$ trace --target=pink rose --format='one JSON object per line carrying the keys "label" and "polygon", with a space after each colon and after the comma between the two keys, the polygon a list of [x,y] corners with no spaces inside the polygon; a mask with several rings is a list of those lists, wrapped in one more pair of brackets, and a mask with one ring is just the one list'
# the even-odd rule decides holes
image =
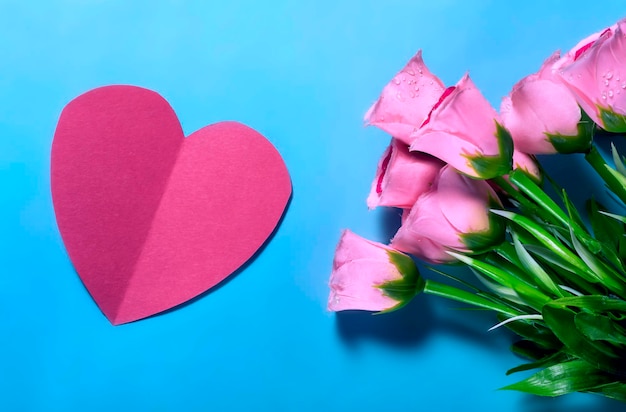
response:
{"label": "pink rose", "polygon": [[415,295],[423,290],[424,280],[420,277],[417,267],[410,257],[390,247],[362,238],[346,229],[342,234],[336,250],[330,281],[331,290],[328,303],[328,309],[332,311],[352,310],[389,311],[397,309],[410,301]]}
{"label": "pink rose", "polygon": [[430,189],[437,175],[444,164],[438,159],[424,153],[409,152],[408,146],[398,139],[392,139],[391,143],[384,153],[379,163],[374,181],[371,186],[371,190],[366,203],[370,209],[380,206],[385,206],[403,208],[411,208],[419,196]]}
{"label": "pink rose", "polygon": [[510,135],[498,122],[498,115],[474,85],[469,76],[465,75],[456,85],[445,90],[433,106],[423,123],[411,136],[410,150],[427,153],[442,160],[468,176],[485,179],[506,174],[511,170],[513,145]]}
{"label": "pink rose", "polygon": [[467,253],[483,250],[504,240],[504,226],[498,217],[489,212],[489,208],[502,206],[496,194],[486,181],[472,179],[458,173],[448,165],[440,171],[433,190],[421,196],[403,218],[402,225],[392,240],[391,246],[397,249],[433,263],[442,263],[455,260],[445,250],[453,250]]}
{"label": "pink rose", "polygon": [[557,52],[544,62],[538,73],[532,74],[524,78],[514,86],[509,96],[503,99],[500,110],[500,114],[504,125],[510,133],[514,142],[515,149],[526,153],[541,154],[585,152],[591,143],[591,131],[588,127],[589,121],[581,121],[582,114],[575,96],[553,71],[553,66],[559,59],[559,53]]}
{"label": "pink rose", "polygon": [[626,132],[626,20],[621,20],[616,25],[609,28],[600,33],[597,38],[593,35],[586,44],[580,44],[569,53],[570,59],[566,59],[558,64],[560,75],[576,96],[578,103],[592,120],[607,131],[614,132]]}
{"label": "pink rose", "polygon": [[370,108],[365,116],[365,123],[376,126],[409,145],[410,141],[409,137],[423,122],[445,88],[442,82],[428,70],[422,59],[422,53],[420,49],[417,53],[383,90],[377,102]]}

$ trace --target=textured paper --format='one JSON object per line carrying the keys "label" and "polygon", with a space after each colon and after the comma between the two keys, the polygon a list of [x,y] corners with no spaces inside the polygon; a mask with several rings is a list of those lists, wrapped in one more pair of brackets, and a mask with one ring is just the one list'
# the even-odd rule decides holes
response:
{"label": "textured paper", "polygon": [[51,158],[51,183],[53,200],[58,226],[69,255],[82,281],[106,317],[115,325],[133,321],[164,311],[203,293],[229,276],[255,253],[271,234],[280,220],[291,194],[291,183],[287,169],[279,153],[264,137],[252,129],[236,122],[223,122],[204,127],[186,138],[171,106],[158,93],[132,86],[107,86],[87,92],[70,102],[61,114],[53,140]]}

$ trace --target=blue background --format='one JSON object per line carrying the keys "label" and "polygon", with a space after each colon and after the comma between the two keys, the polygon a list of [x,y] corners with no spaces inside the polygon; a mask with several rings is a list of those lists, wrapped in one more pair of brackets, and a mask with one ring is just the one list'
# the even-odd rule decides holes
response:
{"label": "blue background", "polygon": [[[505,371],[521,362],[507,350],[514,337],[503,331],[485,332],[495,321],[490,314],[460,311],[455,303],[422,296],[402,311],[384,317],[358,313],[331,314],[326,311],[327,283],[334,251],[341,229],[348,227],[366,237],[387,242],[397,221],[392,212],[366,210],[365,201],[378,159],[389,140],[383,132],[362,127],[362,116],[386,83],[420,47],[427,65],[447,84],[454,84],[467,69],[494,107],[520,77],[535,71],[555,49],[569,49],[581,38],[626,16],[623,1],[581,2],[427,1],[188,1],[3,1],[0,9],[0,410],[48,411],[87,410],[264,410],[287,411],[411,410],[558,411],[617,410],[619,404],[586,394],[548,400],[497,389],[526,375],[505,376]],[[234,119],[250,125],[269,138],[281,152],[291,172],[294,194],[281,226],[262,253],[222,287],[175,311],[115,328],[100,313],[72,268],[56,226],[49,187],[50,145],[59,113],[72,98],[96,86],[121,83],[143,86],[161,93],[174,107],[187,134],[215,121]],[[550,164],[557,175],[581,162],[576,156]]]}

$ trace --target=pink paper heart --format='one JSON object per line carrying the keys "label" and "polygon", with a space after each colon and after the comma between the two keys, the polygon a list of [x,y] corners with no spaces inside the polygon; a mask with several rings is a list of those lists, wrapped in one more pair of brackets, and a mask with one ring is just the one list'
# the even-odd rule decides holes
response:
{"label": "pink paper heart", "polygon": [[236,122],[223,122],[204,127],[186,138],[171,106],[156,92],[133,86],[107,86],[90,91],[76,98],[65,107],[60,117],[54,137],[51,156],[51,180],[52,196],[59,229],[69,255],[82,281],[106,317],[115,325],[133,321],[161,312],[187,301],[211,288],[226,278],[250,258],[263,244],[278,224],[291,195],[291,184],[287,169],[279,153],[264,137],[252,129]]}

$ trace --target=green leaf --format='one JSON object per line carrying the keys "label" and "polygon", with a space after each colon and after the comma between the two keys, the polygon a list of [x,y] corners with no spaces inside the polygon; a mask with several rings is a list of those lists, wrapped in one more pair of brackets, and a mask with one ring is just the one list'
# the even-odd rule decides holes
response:
{"label": "green leaf", "polygon": [[[559,351],[542,357],[530,358],[533,359],[538,359],[536,361],[520,365],[507,371],[505,375],[509,375],[513,373],[534,369],[550,367],[559,363],[566,362],[573,358],[565,352]],[[514,349],[512,350],[516,353],[519,353]]]}
{"label": "green leaf", "polygon": [[456,259],[470,267],[477,270],[501,285],[514,289],[520,298],[529,306],[539,311],[544,304],[551,299],[537,289],[532,285],[495,266],[486,263],[477,259],[457,253],[448,251],[450,252],[446,252]]}
{"label": "green leaf", "polygon": [[528,359],[535,361],[548,357],[554,354],[554,349],[542,347],[535,342],[527,339],[523,339],[514,343],[511,347],[512,352],[520,357]]}
{"label": "green leaf", "polygon": [[619,154],[614,144],[611,141],[611,148],[612,156],[616,170],[621,174],[625,176],[626,176],[626,166],[624,166],[623,159]]}
{"label": "green leaf", "polygon": [[[566,279],[569,286],[573,287],[579,290],[580,293],[589,294],[600,294],[605,290],[599,286],[585,280],[586,275],[584,271],[572,264],[567,260],[558,255],[549,249],[541,246],[526,244],[524,248],[540,259],[554,270],[559,272],[561,278]],[[576,275],[572,277],[569,273]]]}
{"label": "green leaf", "polygon": [[510,316],[519,316],[521,313],[507,306],[486,298],[477,294],[463,290],[429,279],[425,281],[424,293],[442,297],[478,307],[481,308],[491,310]]}
{"label": "green leaf", "polygon": [[526,379],[511,385],[501,388],[507,390],[515,390],[541,396],[558,396],[574,392],[584,391],[588,391],[598,387],[615,381],[614,377],[595,368],[588,363],[582,360],[570,360],[572,361],[563,362],[550,366],[538,372]]}
{"label": "green leaf", "polygon": [[496,125],[496,132],[495,136],[497,140],[499,150],[498,155],[491,156],[475,155],[463,155],[469,162],[471,166],[476,172],[481,179],[489,179],[498,176],[502,176],[507,174],[511,171],[513,164],[512,158],[513,152],[513,141],[510,134],[507,129],[495,121]]}
{"label": "green leaf", "polygon": [[[507,316],[510,317],[517,316],[523,313],[518,304],[507,296],[505,296],[484,291],[469,283],[455,276],[432,267],[429,267],[430,270],[459,283],[468,289],[472,291],[481,299],[485,299],[496,304],[500,308],[505,307],[509,309]],[[473,273],[479,277],[478,273],[474,269],[470,268]],[[486,278],[483,277],[478,280],[483,280]]]}
{"label": "green leaf", "polygon": [[601,340],[620,345],[626,345],[626,330],[611,319],[610,317],[594,313],[586,312],[581,312],[575,315],[575,322],[577,329],[581,331],[586,337],[593,341]]}
{"label": "green leaf", "polygon": [[626,216],[619,215],[606,212],[600,212],[601,214],[611,218],[620,222],[626,224]]}
{"label": "green leaf", "polygon": [[390,262],[395,265],[401,275],[401,278],[385,282],[376,287],[382,290],[383,294],[398,302],[398,304],[388,309],[382,311],[377,313],[386,313],[394,311],[404,306],[409,302],[418,294],[422,292],[424,288],[425,282],[418,269],[414,261],[409,256],[399,252],[388,250],[387,254]]}
{"label": "green leaf", "polygon": [[620,401],[626,402],[626,383],[619,381],[599,386],[588,391],[590,392],[600,394],[606,397]]}
{"label": "green leaf", "polygon": [[[525,321],[509,322],[503,327],[505,327],[526,340],[534,342],[535,344],[544,349],[557,350],[563,347],[563,345],[554,334],[551,329],[547,327],[544,323],[535,321],[531,322]],[[507,318],[503,315],[497,315],[498,321],[502,321]],[[537,359],[537,357],[530,357],[533,359]]]}
{"label": "green leaf", "polygon": [[499,210],[492,210],[492,212],[507,218],[527,231],[537,239],[541,243],[555,254],[572,265],[578,270],[575,273],[581,276],[589,282],[596,283],[602,280],[599,276],[588,268],[582,260],[540,226],[526,217],[512,212]]}
{"label": "green leaf", "polygon": [[524,248],[515,232],[513,232],[512,235],[514,247],[523,266],[527,271],[533,275],[538,285],[543,288],[546,292],[551,293],[556,296],[560,297],[564,296],[562,291],[554,282],[545,270],[533,258],[525,248]]}
{"label": "green leaf", "polygon": [[599,277],[600,283],[615,293],[623,297],[626,296],[626,284],[620,278],[620,274],[616,272],[585,248],[578,240],[572,231],[571,238],[574,247],[579,256],[589,268],[589,269]]}
{"label": "green leaf", "polygon": [[626,373],[626,352],[620,350],[612,345],[599,341],[593,341],[586,337],[576,326],[575,317],[577,313],[573,310],[559,302],[565,299],[573,299],[571,298],[564,298],[549,303],[544,306],[542,313],[546,325],[551,328],[554,333],[567,348],[568,352],[588,362],[603,371],[613,374],[622,374]]}
{"label": "green leaf", "polygon": [[626,203],[626,192],[625,177],[610,167],[594,145],[592,146],[585,156],[585,160],[590,164],[603,180],[608,188],[623,202]]}
{"label": "green leaf", "polygon": [[601,127],[607,131],[615,133],[626,132],[626,116],[617,113],[613,111],[611,107],[605,108],[598,105],[597,106],[600,117],[602,123]]}
{"label": "green leaf", "polygon": [[[526,270],[516,254],[515,248],[511,245],[507,243],[502,243],[494,253],[489,253],[481,256],[480,259],[484,262],[497,267],[505,271],[520,281],[533,285],[534,280],[532,274],[526,271]],[[503,247],[506,248],[508,244],[511,248],[514,256],[509,259],[505,257],[500,253]]]}
{"label": "green leaf", "polygon": [[626,262],[626,236],[622,236],[619,238],[618,249],[618,255],[620,259],[621,262]]}
{"label": "green leaf", "polygon": [[550,304],[554,306],[583,308],[592,311],[602,312],[607,311],[615,311],[626,312],[626,301],[619,299],[609,297],[605,295],[586,295],[588,296],[568,297],[552,301]]}
{"label": "green leaf", "polygon": [[593,253],[598,253],[601,249],[601,244],[596,238],[595,240],[585,228],[579,213],[575,207],[571,202],[565,190],[562,190],[562,198],[569,216],[569,219],[567,228],[576,235],[577,238]]}
{"label": "green leaf", "polygon": [[548,139],[557,152],[561,154],[580,153],[586,152],[589,148],[593,139],[593,129],[595,124],[585,112],[581,110],[582,115],[577,127],[577,135],[566,135],[545,133]]}
{"label": "green leaf", "polygon": [[619,254],[620,241],[624,238],[624,224],[616,223],[613,218],[605,215],[606,209],[603,205],[597,202],[593,199],[589,199],[586,204],[586,208],[595,237],[600,241],[602,253],[611,264],[619,270],[624,272],[624,268],[622,258]]}

